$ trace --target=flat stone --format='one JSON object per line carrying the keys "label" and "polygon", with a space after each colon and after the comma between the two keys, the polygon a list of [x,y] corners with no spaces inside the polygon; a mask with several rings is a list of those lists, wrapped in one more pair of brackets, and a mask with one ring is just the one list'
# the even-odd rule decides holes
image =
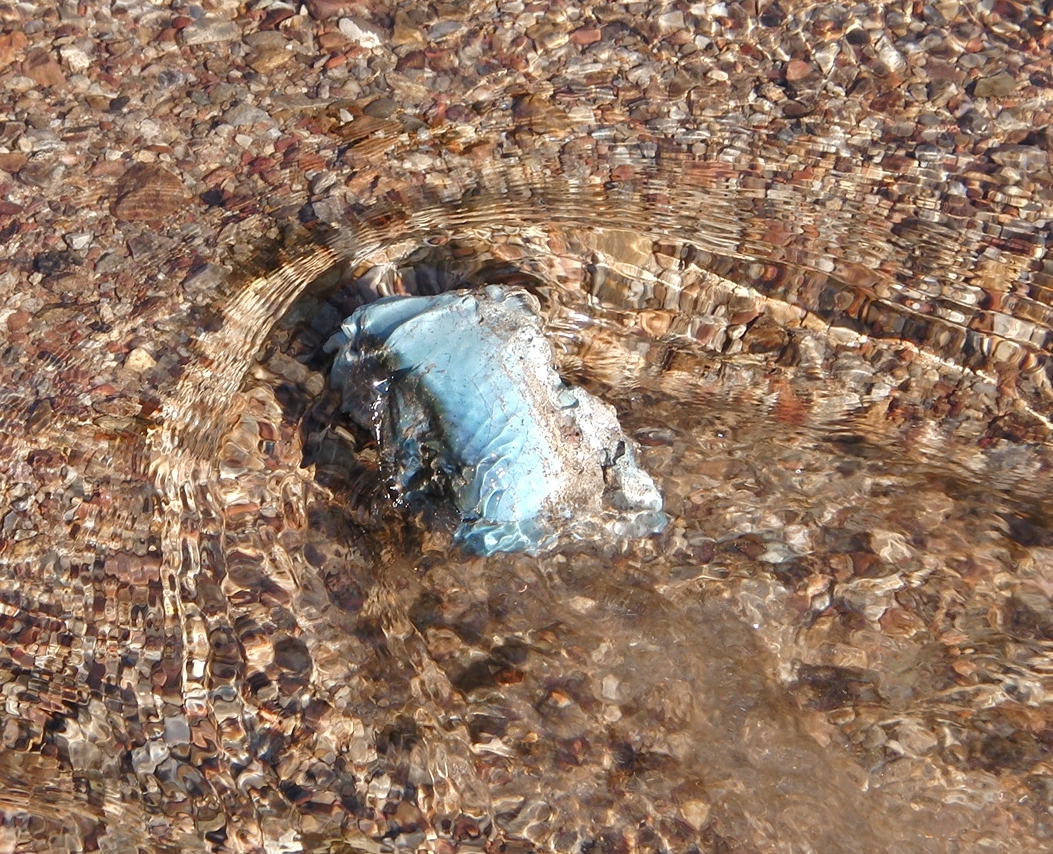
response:
{"label": "flat stone", "polygon": [[284,47],[267,46],[256,50],[248,58],[248,65],[255,71],[259,73],[268,73],[284,65],[291,57],[290,51]]}
{"label": "flat stone", "polygon": [[234,40],[240,38],[241,32],[237,24],[233,21],[206,16],[194,22],[180,31],[180,39],[184,45],[200,45]]}
{"label": "flat stone", "polygon": [[581,46],[593,44],[602,40],[602,30],[597,27],[583,27],[574,31],[570,36],[570,41],[574,44]]}
{"label": "flat stone", "polygon": [[976,98],[1004,97],[1014,93],[1017,88],[1017,80],[1007,72],[1001,72],[992,76],[980,78],[976,83],[974,93]]}
{"label": "flat stone", "polygon": [[350,41],[368,50],[378,48],[384,41],[384,34],[379,28],[361,19],[349,18],[341,18],[339,22],[340,32]]}
{"label": "flat stone", "polygon": [[117,182],[117,198],[110,210],[117,219],[125,221],[141,221],[162,219],[175,213],[187,203],[188,196],[180,179],[162,166],[155,164],[136,164],[127,170]]}
{"label": "flat stone", "polygon": [[227,268],[213,263],[206,263],[194,269],[186,278],[183,283],[184,289],[188,294],[197,295],[215,291],[229,278],[230,272]]}
{"label": "flat stone", "polygon": [[223,121],[234,127],[242,127],[261,123],[274,124],[272,117],[265,111],[250,104],[240,103],[227,110],[223,115]]}
{"label": "flat stone", "polygon": [[42,87],[54,87],[63,85],[66,81],[65,73],[61,67],[48,50],[41,48],[32,51],[22,63],[23,74]]}
{"label": "flat stone", "polygon": [[785,72],[786,80],[790,82],[797,82],[806,79],[812,75],[815,69],[807,62],[799,59],[794,59],[787,63]]}
{"label": "flat stone", "polygon": [[454,20],[450,20],[440,22],[429,29],[426,34],[426,38],[430,41],[434,41],[439,40],[458,31],[463,28],[464,24],[462,21]]}

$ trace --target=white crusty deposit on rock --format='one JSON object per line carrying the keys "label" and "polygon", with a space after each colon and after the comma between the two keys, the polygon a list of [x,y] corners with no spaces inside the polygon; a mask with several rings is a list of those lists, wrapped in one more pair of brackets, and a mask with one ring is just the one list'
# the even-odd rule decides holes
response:
{"label": "white crusty deposit on rock", "polygon": [[479,291],[456,291],[432,297],[400,297],[381,300],[355,311],[326,347],[339,352],[332,371],[332,383],[343,390],[344,409],[359,423],[376,431],[399,496],[410,503],[424,495],[446,493],[463,519],[456,537],[480,555],[504,551],[536,551],[554,544],[562,533],[581,536],[604,530],[622,536],[642,536],[663,528],[662,498],[649,475],[637,466],[632,442],[622,431],[613,408],[582,389],[566,387],[554,369],[552,349],[542,332],[536,299],[524,290],[489,286]]}

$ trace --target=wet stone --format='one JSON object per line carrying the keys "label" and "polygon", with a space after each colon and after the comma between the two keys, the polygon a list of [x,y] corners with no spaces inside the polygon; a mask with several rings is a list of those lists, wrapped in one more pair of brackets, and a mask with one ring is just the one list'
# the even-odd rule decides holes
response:
{"label": "wet stone", "polygon": [[1017,90],[1017,79],[1004,71],[995,75],[982,77],[975,84],[974,94],[978,98],[997,98],[1009,96]]}
{"label": "wet stone", "polygon": [[230,108],[223,115],[223,121],[235,127],[249,126],[258,123],[274,124],[273,120],[267,112],[251,104],[241,103]]}
{"label": "wet stone", "polygon": [[34,260],[34,269],[45,275],[51,275],[69,270],[74,267],[83,263],[83,259],[73,251],[60,250],[41,253]]}
{"label": "wet stone", "polygon": [[152,164],[136,164],[126,171],[117,181],[117,197],[112,207],[112,212],[117,219],[128,221],[159,220],[176,213],[187,203],[188,197],[182,183],[178,177],[163,166]]}
{"label": "wet stone", "polygon": [[180,31],[179,37],[183,44],[192,46],[230,41],[240,38],[241,32],[237,24],[229,20],[206,16],[191,23]]}
{"label": "wet stone", "polygon": [[345,408],[360,425],[377,431],[400,499],[412,506],[431,493],[448,495],[462,518],[454,537],[477,553],[544,550],[556,543],[565,528],[578,536],[603,531],[608,536],[643,537],[664,527],[660,496],[650,477],[637,466],[632,443],[617,423],[613,409],[582,390],[565,386],[553,369],[551,346],[540,333],[537,300],[522,290],[490,286],[477,293],[453,292],[439,296],[380,300],[351,316],[326,347],[338,355],[332,373],[333,386],[343,390]]}
{"label": "wet stone", "polygon": [[37,49],[30,52],[22,64],[24,74],[41,87],[56,87],[65,84],[66,80],[65,74],[58,62],[53,57],[50,52],[44,49]]}

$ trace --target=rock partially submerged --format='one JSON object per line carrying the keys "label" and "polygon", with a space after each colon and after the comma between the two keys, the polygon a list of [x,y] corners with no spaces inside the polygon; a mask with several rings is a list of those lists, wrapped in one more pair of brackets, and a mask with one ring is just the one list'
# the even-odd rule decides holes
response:
{"label": "rock partially submerged", "polygon": [[355,311],[325,347],[337,353],[330,382],[343,391],[343,409],[359,424],[376,432],[398,499],[411,506],[423,501],[448,499],[462,518],[455,537],[467,548],[481,555],[518,551],[537,552],[553,545],[562,537],[640,537],[663,529],[662,497],[648,474],[638,467],[633,443],[622,431],[613,408],[582,389],[567,387],[554,369],[552,349],[542,332],[536,299],[526,291],[489,286],[477,291],[454,291],[431,297],[385,298]]}

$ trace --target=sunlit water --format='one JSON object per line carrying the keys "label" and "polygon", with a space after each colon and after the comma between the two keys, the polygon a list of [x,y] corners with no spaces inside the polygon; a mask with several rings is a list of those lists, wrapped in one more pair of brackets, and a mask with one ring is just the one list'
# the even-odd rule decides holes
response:
{"label": "sunlit water", "polygon": [[[51,850],[487,851],[626,852],[1034,851],[1050,843],[1053,541],[1050,531],[1048,211],[1038,204],[1013,210],[966,157],[930,145],[905,150],[855,129],[834,143],[797,125],[777,140],[671,123],[629,142],[585,126],[581,161],[549,158],[542,127],[535,155],[485,161],[462,187],[400,187],[399,198],[292,231],[280,253],[156,326],[171,344],[158,361],[165,378],[136,426],[94,425],[69,441],[107,442],[109,467],[142,478],[125,507],[97,507],[80,495],[72,540],[97,538],[138,557],[134,567],[79,564],[77,553],[46,552],[58,592],[21,611],[14,584],[3,605],[4,632],[47,631],[107,579],[142,574],[106,616],[108,627],[48,685],[27,675],[11,692],[40,692],[41,721],[8,719],[0,772],[0,808],[11,809],[0,847],[48,837]],[[409,515],[391,506],[374,445],[340,413],[323,344],[355,307],[386,293],[422,294],[495,283],[522,286],[538,294],[562,375],[614,405],[662,490],[671,523],[659,536],[601,549],[585,544],[542,557],[473,558],[451,547],[448,520]],[[606,157],[609,181],[590,176]]]}
{"label": "sunlit water", "polygon": [[[225,702],[225,750],[241,752],[272,801],[227,808],[291,818],[310,836],[412,849],[435,835],[469,847],[491,837],[545,850],[718,850],[724,844],[760,851],[960,850],[1010,823],[1043,839],[1049,642],[1044,356],[1015,336],[986,336],[965,348],[981,297],[969,301],[966,270],[944,270],[944,293],[926,314],[916,299],[925,286],[890,245],[888,273],[844,260],[877,238],[858,211],[853,231],[798,246],[793,264],[746,232],[808,210],[797,196],[759,206],[739,180],[697,178],[689,188],[658,172],[639,187],[520,186],[449,207],[418,206],[392,227],[390,213],[323,230],[294,270],[243,284],[202,346],[204,371],[190,364],[154,445],[153,466],[167,509],[165,555],[180,554],[181,616],[188,653],[186,694]],[[585,545],[544,557],[471,558],[451,547],[448,520],[409,516],[391,507],[372,441],[341,415],[322,346],[353,307],[385,293],[428,293],[495,282],[525,286],[540,296],[562,373],[615,405],[662,489],[672,522],[660,536],[598,551]],[[1031,358],[1009,396],[999,375]],[[184,483],[192,471],[209,475],[192,491]]]}

